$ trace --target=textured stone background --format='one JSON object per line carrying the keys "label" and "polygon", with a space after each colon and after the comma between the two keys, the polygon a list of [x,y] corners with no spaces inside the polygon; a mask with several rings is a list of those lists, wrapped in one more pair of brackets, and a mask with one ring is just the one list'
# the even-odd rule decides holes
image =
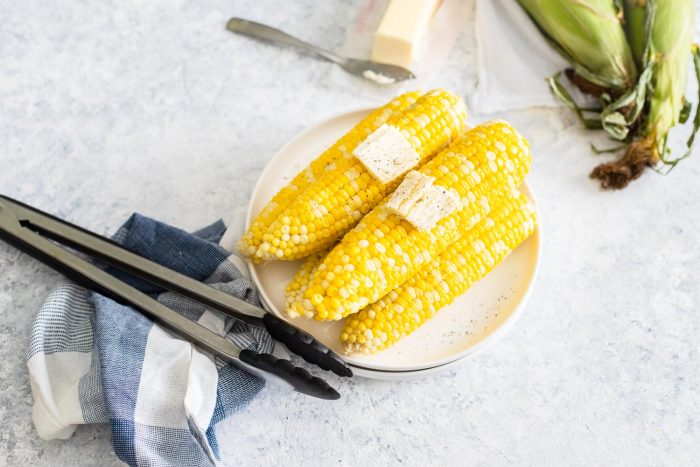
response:
{"label": "textured stone background", "polygon": [[[245,410],[218,426],[224,465],[500,465],[508,463],[526,465],[692,465],[700,456],[700,313],[700,196],[700,153],[667,177],[651,174],[621,193],[603,193],[585,176],[598,161],[588,149],[589,141],[606,142],[583,131],[569,110],[538,110],[509,113],[506,117],[533,141],[535,158],[530,180],[537,194],[544,225],[544,254],[539,281],[524,316],[498,345],[446,373],[424,379],[396,383],[366,380],[334,381],[344,396],[338,403],[326,403],[269,388]],[[153,2],[0,0],[0,190],[101,233],[111,232],[134,210],[190,229],[245,208],[256,178],[274,152],[304,127],[332,113],[375,102],[330,82],[328,64],[230,35],[222,29],[228,16],[238,15],[265,21],[332,48],[342,45],[345,28],[359,1],[185,1]],[[116,465],[106,426],[80,427],[70,440],[46,442],[37,437],[30,422],[31,398],[23,356],[32,317],[59,276],[27,257],[0,243],[0,465]],[[467,95],[474,89],[476,76],[472,19],[434,83]]]}

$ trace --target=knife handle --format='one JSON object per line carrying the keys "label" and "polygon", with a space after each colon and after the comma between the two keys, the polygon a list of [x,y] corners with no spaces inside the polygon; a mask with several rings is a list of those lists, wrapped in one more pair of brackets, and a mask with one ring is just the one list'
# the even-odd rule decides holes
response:
{"label": "knife handle", "polygon": [[280,359],[270,354],[254,352],[248,349],[245,349],[240,352],[239,359],[243,362],[265,372],[275,375],[289,383],[298,392],[325,400],[336,400],[340,398],[340,394],[323,380],[317,377],[312,376],[309,372],[302,368],[294,366],[289,360],[284,359]]}
{"label": "knife handle", "polygon": [[288,34],[278,29],[259,23],[252,21],[234,17],[229,20],[227,24],[227,29],[232,32],[244,35],[250,37],[280,44],[288,45],[304,49],[316,54],[322,58],[332,62],[340,64],[344,60],[334,53],[328,50],[309,43]]}
{"label": "knife handle", "polygon": [[293,326],[281,319],[271,313],[267,313],[262,319],[263,324],[274,339],[285,344],[290,351],[300,356],[309,363],[314,364],[325,370],[331,371],[337,375],[351,377],[353,374],[347,363],[339,356],[327,347],[308,334]]}

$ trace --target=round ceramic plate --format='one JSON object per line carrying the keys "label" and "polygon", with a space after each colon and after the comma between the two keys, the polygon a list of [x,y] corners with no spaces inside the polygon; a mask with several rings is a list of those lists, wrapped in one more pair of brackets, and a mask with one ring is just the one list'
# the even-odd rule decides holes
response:
{"label": "round ceramic plate", "polygon": [[[532,236],[521,245],[485,278],[448,306],[439,311],[433,319],[389,349],[374,355],[355,355],[345,357],[357,375],[385,379],[415,377],[445,369],[458,361],[483,349],[494,342],[504,334],[523,310],[536,276],[540,257],[540,232],[538,227]],[[307,129],[294,138],[273,157],[259,179],[252,196],[246,219],[246,228],[273,195],[320,153],[331,145],[371,110],[363,109],[333,116]],[[250,266],[251,275],[259,290],[264,304],[269,310],[311,334],[340,355],[339,336],[343,322],[317,322],[306,318],[290,319],[284,315],[284,292],[286,286],[302,262],[273,262]],[[526,183],[521,189],[534,204],[534,197]]]}

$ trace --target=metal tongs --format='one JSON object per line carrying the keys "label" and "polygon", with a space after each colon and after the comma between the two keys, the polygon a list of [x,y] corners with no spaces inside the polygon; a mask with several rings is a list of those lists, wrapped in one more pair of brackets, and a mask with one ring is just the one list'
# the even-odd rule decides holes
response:
{"label": "metal tongs", "polygon": [[307,370],[294,365],[288,360],[246,349],[240,349],[228,340],[187,318],[113,276],[98,266],[65,249],[62,245],[89,256],[98,261],[160,287],[193,299],[206,306],[242,320],[251,325],[267,329],[271,336],[308,362],[341,376],[352,376],[352,372],[345,361],[310,335],[262,309],[128,251],[113,241],[7,197],[0,195],[0,238],[77,282],[119,302],[130,305],[181,337],[249,372],[275,382],[290,386],[298,392],[324,399],[339,399],[339,393],[320,378],[312,376]]}

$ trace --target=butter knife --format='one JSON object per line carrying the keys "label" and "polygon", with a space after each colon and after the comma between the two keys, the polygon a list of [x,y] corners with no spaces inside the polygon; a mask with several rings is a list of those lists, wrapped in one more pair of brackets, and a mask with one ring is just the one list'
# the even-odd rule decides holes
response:
{"label": "butter knife", "polygon": [[379,84],[392,84],[397,82],[415,78],[411,71],[399,66],[358,59],[343,57],[335,53],[304,41],[290,35],[278,29],[256,22],[234,17],[227,22],[227,29],[232,32],[254,38],[279,44],[288,45],[308,51],[320,58],[338,65],[347,72],[353,75],[367,79]]}

